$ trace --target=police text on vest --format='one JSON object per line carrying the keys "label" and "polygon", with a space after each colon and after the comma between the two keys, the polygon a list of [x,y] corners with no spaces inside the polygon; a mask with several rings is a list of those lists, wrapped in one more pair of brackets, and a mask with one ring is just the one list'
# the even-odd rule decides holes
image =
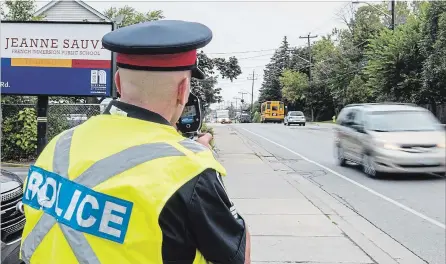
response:
{"label": "police text on vest", "polygon": [[82,185],[56,174],[35,166],[31,166],[23,197],[23,203],[38,210],[42,210],[46,213],[52,216],[59,222],[79,231],[120,243],[124,242],[133,206],[133,203],[122,199],[101,193],[95,191]]}

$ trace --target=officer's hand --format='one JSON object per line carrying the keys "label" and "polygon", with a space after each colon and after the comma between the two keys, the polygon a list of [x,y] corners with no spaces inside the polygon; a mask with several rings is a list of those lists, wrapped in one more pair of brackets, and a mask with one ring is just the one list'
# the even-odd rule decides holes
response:
{"label": "officer's hand", "polygon": [[202,134],[198,134],[198,138],[197,141],[198,142],[204,145],[205,146],[210,148],[210,143],[213,138],[213,136],[209,133],[200,133]]}

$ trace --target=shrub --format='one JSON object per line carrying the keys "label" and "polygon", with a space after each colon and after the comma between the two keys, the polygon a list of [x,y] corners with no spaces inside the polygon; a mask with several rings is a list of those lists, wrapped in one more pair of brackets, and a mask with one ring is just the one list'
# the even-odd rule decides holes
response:
{"label": "shrub", "polygon": [[5,118],[2,123],[2,138],[1,142],[2,150],[2,160],[13,160],[18,161],[34,159],[36,155],[37,143],[37,125],[36,112],[34,108],[25,108],[16,113]]}
{"label": "shrub", "polygon": [[209,126],[205,123],[202,124],[201,132],[204,133],[209,133],[213,135],[214,135],[214,131],[212,127]]}
{"label": "shrub", "polygon": [[255,123],[260,123],[261,121],[261,117],[259,112],[257,111],[256,111],[253,117],[253,118],[252,122]]}
{"label": "shrub", "polygon": [[49,121],[47,129],[47,136],[48,142],[56,136],[62,132],[66,130],[71,128],[69,121],[67,119],[66,115],[61,115],[57,113],[49,112],[48,115],[48,119]]}

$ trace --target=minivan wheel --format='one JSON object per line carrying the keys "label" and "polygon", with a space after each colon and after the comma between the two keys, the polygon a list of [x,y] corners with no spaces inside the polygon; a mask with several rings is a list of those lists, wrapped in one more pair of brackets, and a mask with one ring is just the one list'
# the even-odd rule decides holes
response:
{"label": "minivan wheel", "polygon": [[346,166],[346,161],[344,151],[342,147],[338,145],[336,147],[336,155],[337,161],[340,166]]}
{"label": "minivan wheel", "polygon": [[363,154],[362,157],[362,169],[364,173],[368,176],[372,178],[374,178],[378,177],[379,173],[376,170],[373,158],[370,154]]}

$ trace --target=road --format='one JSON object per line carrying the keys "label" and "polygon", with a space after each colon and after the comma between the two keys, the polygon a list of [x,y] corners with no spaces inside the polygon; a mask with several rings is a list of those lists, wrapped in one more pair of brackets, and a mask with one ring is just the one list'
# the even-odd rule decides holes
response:
{"label": "road", "polygon": [[345,168],[337,166],[334,158],[333,137],[333,127],[329,124],[309,124],[305,127],[294,126],[286,127],[281,124],[234,124],[233,127],[240,133],[261,146],[289,167],[303,175],[334,197],[338,199],[428,263],[437,264],[445,264],[446,233],[444,228],[445,220],[446,196],[446,186],[444,178],[426,175],[410,176],[390,176],[384,179],[371,179],[362,174],[358,167],[353,165]]}

